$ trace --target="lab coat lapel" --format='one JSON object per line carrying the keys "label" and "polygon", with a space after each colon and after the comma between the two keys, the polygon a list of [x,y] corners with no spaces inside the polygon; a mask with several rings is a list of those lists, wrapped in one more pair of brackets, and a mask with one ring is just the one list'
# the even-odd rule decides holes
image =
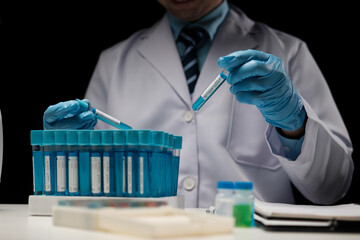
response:
{"label": "lab coat lapel", "polygon": [[191,100],[189,92],[181,62],[175,43],[168,20],[166,15],[158,24],[153,30],[141,37],[143,41],[138,48],[138,52],[156,69],[163,78],[170,86],[173,90],[182,100],[186,104],[190,107],[191,105]]}
{"label": "lab coat lapel", "polygon": [[[197,83],[194,91],[194,95],[193,102],[196,101],[197,97],[203,92],[222,70],[218,66],[217,61],[219,57],[224,56],[232,52],[242,50],[251,49],[255,49],[259,48],[259,43],[256,38],[250,30],[254,24],[254,22],[247,18],[247,16],[239,10],[237,9],[235,10],[230,10],[229,14],[226,18],[224,22],[218,31],[216,35],[211,48],[206,59],[202,69]],[[238,10],[238,13],[233,12]]]}

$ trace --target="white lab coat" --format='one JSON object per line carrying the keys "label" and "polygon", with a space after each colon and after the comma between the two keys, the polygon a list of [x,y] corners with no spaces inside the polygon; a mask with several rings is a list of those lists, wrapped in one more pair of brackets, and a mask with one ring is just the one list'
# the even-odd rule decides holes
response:
{"label": "white lab coat", "polygon": [[[353,169],[351,141],[325,80],[309,52],[305,43],[296,38],[251,20],[238,9],[232,8],[216,36],[204,64],[194,91],[194,99],[190,98],[183,70],[166,15],[152,27],[136,33],[126,40],[102,52],[87,91],[86,96],[93,106],[110,114],[137,129],[163,130],[183,137],[183,147],[181,157],[178,194],[185,195],[186,207],[207,207],[214,204],[217,182],[222,180],[239,181],[252,181],[254,185],[254,194],[259,200],[293,203],[294,199],[290,182],[296,186],[304,196],[315,203],[330,204],[342,197],[350,185]],[[266,122],[256,107],[238,102],[229,90],[229,86],[226,82],[196,114],[191,109],[193,102],[221,71],[217,65],[218,58],[232,52],[247,49],[256,49],[276,55],[282,59],[295,86],[303,98],[308,118],[305,136],[300,156],[293,162],[285,157],[286,146],[282,146],[275,128]],[[97,128],[109,128],[104,124],[99,122]]]}

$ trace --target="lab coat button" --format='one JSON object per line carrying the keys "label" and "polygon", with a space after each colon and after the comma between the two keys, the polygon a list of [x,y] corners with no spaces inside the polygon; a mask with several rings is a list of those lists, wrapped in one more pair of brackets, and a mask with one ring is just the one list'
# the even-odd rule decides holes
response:
{"label": "lab coat button", "polygon": [[191,122],[194,116],[192,111],[187,111],[184,116],[185,121],[187,122]]}
{"label": "lab coat button", "polygon": [[195,187],[195,180],[193,178],[189,177],[188,177],[184,179],[183,184],[185,190],[190,191],[194,189]]}

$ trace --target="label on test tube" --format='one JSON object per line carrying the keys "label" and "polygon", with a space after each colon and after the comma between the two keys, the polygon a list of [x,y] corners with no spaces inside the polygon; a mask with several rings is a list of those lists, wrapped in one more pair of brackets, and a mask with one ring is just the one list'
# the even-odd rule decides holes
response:
{"label": "label on test tube", "polygon": [[51,179],[50,162],[50,157],[49,155],[45,155],[45,190],[46,192],[50,192],[52,190],[51,187]]}
{"label": "label on test tube", "polygon": [[113,117],[96,109],[95,112],[96,115],[99,115],[97,116],[104,120],[106,120],[117,125],[120,125],[121,122]]}
{"label": "label on test tube", "polygon": [[224,81],[224,79],[219,75],[209,86],[201,95],[202,98],[206,99],[221,85]]}
{"label": "label on test tube", "polygon": [[91,190],[93,194],[99,194],[101,191],[101,157],[96,157],[92,156],[91,159]]}
{"label": "label on test tube", "polygon": [[69,191],[70,193],[74,193],[78,192],[78,157],[76,156],[69,156],[69,167],[68,165],[69,171]]}
{"label": "label on test tube", "polygon": [[128,188],[127,190],[128,194],[132,194],[132,156],[128,156],[127,159],[127,188]]}
{"label": "label on test tube", "polygon": [[144,158],[145,157],[141,156],[139,158],[139,184],[140,194],[143,195],[144,193]]}
{"label": "label on test tube", "polygon": [[126,158],[127,157],[123,156],[122,165],[123,163],[122,172],[122,181],[123,179],[122,184],[123,182],[122,188],[122,192],[125,193],[126,191]]}
{"label": "label on test tube", "polygon": [[103,179],[104,193],[110,193],[110,158],[109,156],[105,156],[105,152],[103,158]]}
{"label": "label on test tube", "polygon": [[65,192],[66,188],[66,156],[64,155],[58,155],[57,158],[57,191],[60,192]]}

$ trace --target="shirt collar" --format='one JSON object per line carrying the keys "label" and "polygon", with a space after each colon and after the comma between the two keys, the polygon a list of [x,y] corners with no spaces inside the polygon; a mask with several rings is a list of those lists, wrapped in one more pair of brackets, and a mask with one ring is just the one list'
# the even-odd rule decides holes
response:
{"label": "shirt collar", "polygon": [[208,33],[210,37],[211,42],[212,41],[216,33],[218,28],[221,24],[225,18],[229,10],[229,6],[228,5],[227,0],[224,0],[219,6],[205,16],[194,22],[186,22],[179,19],[168,13],[168,17],[172,32],[175,40],[177,39],[181,31],[184,27],[191,26],[199,26],[205,29]]}

